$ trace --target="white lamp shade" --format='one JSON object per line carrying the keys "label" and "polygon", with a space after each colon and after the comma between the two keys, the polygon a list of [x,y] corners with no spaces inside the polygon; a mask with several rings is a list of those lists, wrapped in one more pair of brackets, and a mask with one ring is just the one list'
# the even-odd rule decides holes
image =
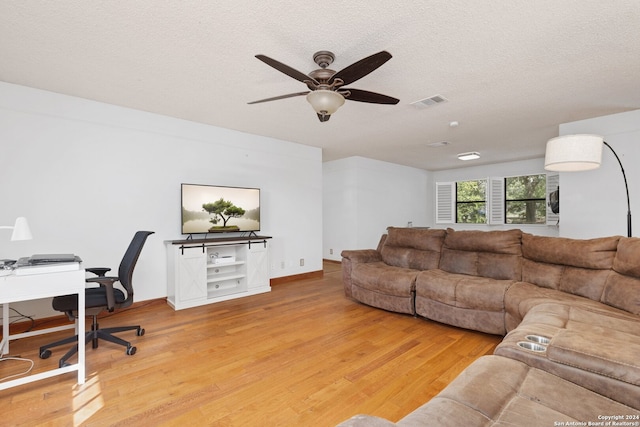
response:
{"label": "white lamp shade", "polygon": [[345,101],[344,97],[335,91],[320,89],[322,90],[316,90],[309,93],[306,98],[307,100],[318,114],[325,115],[331,115],[343,105]]}
{"label": "white lamp shade", "polygon": [[564,172],[581,171],[591,170],[598,168],[601,164],[603,141],[603,137],[598,135],[582,134],[555,137],[551,139],[547,142],[545,159],[545,170]]}
{"label": "white lamp shade", "polygon": [[25,217],[18,217],[15,222],[11,239],[12,241],[21,240],[32,240],[32,234],[29,226],[27,221]]}

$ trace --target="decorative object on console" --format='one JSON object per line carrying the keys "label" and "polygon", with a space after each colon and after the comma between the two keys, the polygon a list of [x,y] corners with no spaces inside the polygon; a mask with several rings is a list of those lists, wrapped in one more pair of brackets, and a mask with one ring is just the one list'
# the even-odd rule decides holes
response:
{"label": "decorative object on console", "polygon": [[15,222],[14,226],[0,226],[0,229],[12,229],[13,231],[11,238],[12,241],[25,240],[31,240],[33,237],[29,226],[27,221],[25,217],[18,217]]}
{"label": "decorative object on console", "polygon": [[627,236],[632,237],[632,223],[628,185],[624,168],[619,157],[612,147],[605,141],[602,136],[587,134],[577,134],[556,137],[551,139],[547,142],[545,160],[545,170],[562,172],[585,171],[598,168],[601,164],[603,144],[611,150],[618,162],[621,169],[624,181],[628,208],[627,215]]}
{"label": "decorative object on console", "polygon": [[279,71],[303,83],[308,87],[309,91],[295,93],[278,96],[251,102],[248,104],[253,104],[306,95],[306,99],[312,105],[321,123],[325,122],[348,100],[379,104],[397,104],[400,100],[389,96],[363,90],[342,87],[352,83],[367,75],[385,63],[392,57],[390,53],[382,51],[364,58],[337,72],[327,68],[335,60],[335,55],[328,51],[318,51],[313,56],[314,62],[321,68],[311,72],[307,75],[271,58],[264,55],[256,55],[256,58]]}

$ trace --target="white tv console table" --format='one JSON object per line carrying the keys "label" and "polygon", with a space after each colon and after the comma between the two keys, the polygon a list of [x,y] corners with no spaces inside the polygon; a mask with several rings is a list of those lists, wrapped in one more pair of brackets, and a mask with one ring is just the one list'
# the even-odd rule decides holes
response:
{"label": "white tv console table", "polygon": [[268,236],[254,236],[250,237],[232,237],[165,241],[167,252],[168,280],[168,304],[177,310],[238,298],[270,291],[268,240],[272,238]]}

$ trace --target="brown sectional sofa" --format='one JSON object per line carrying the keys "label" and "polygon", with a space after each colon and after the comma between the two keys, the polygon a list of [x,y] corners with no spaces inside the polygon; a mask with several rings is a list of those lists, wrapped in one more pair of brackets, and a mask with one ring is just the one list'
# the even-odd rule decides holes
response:
{"label": "brown sectional sofa", "polygon": [[[375,250],[343,250],[343,280],[346,295],[363,303],[387,310],[414,315],[460,327],[506,336],[492,356],[485,356],[472,364],[440,394],[396,424],[404,426],[451,425],[481,426],[490,425],[558,425],[562,422],[597,423],[612,415],[628,417],[611,421],[640,424],[640,355],[640,238],[610,237],[585,240],[537,236],[516,230],[490,232],[399,228],[390,227]],[[396,425],[375,417],[358,415],[340,426]]]}

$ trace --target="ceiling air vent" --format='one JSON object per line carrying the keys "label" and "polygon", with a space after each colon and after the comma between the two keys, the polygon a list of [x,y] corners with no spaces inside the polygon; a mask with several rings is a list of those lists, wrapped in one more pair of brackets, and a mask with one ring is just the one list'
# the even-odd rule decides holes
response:
{"label": "ceiling air vent", "polygon": [[425,108],[442,103],[449,101],[444,97],[440,95],[436,95],[417,101],[413,102],[410,104],[418,108]]}

